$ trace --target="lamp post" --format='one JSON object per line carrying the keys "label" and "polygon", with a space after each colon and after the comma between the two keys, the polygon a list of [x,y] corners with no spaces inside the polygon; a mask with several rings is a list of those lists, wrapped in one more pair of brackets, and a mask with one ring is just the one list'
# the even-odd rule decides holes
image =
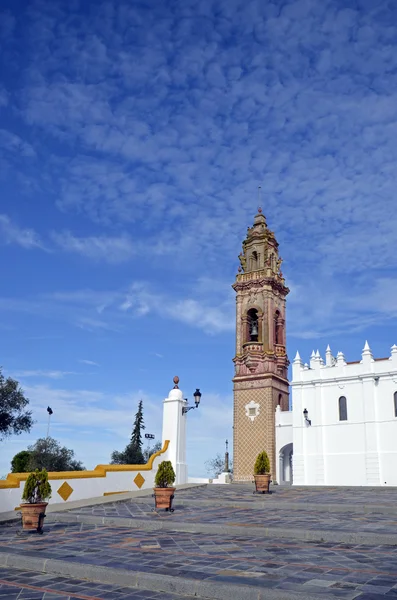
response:
{"label": "lamp post", "polygon": [[186,461],[186,439],[187,421],[186,414],[190,409],[199,407],[201,396],[201,392],[197,388],[194,394],[194,406],[188,406],[181,389],[179,389],[179,376],[174,376],[174,387],[170,391],[167,398],[164,399],[163,410],[162,445],[168,444],[167,455],[167,460],[171,461],[175,472],[176,478],[175,483],[178,485],[188,483],[188,467]]}
{"label": "lamp post", "polygon": [[229,461],[228,444],[228,440],[226,440],[225,445],[226,450],[225,451],[225,473],[229,473],[230,472],[229,465]]}
{"label": "lamp post", "polygon": [[[182,415],[185,415],[188,411],[199,407],[200,402],[202,394],[198,388],[196,388],[196,390],[193,395],[195,404],[195,406],[186,406],[182,407]],[[186,403],[187,402],[189,400],[185,399]]]}
{"label": "lamp post", "polygon": [[48,405],[47,409],[48,415],[48,419],[47,434],[46,438],[47,440],[49,436],[50,426],[50,420],[52,413],[53,415],[53,410]]}

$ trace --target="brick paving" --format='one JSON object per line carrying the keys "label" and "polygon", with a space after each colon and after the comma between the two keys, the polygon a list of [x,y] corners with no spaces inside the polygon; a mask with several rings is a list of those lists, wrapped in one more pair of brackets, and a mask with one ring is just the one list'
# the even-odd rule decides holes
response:
{"label": "brick paving", "polygon": [[0,568],[0,600],[73,600],[77,599],[88,600],[193,600],[193,597],[146,590],[135,590],[114,585],[110,585],[71,578],[28,571],[6,568]]}
{"label": "brick paving", "polygon": [[[230,505],[230,500],[247,502],[263,497],[253,496],[251,486],[227,486],[212,486],[176,492],[175,513],[153,512],[153,499],[117,502],[75,510],[81,515],[83,522],[73,523],[55,522],[56,514],[49,515],[43,535],[16,535],[20,528],[16,523],[0,527],[0,552],[16,554],[20,557],[38,557],[62,560],[71,564],[99,566],[134,573],[145,573],[159,576],[170,575],[179,580],[207,582],[215,587],[221,583],[233,586],[245,585],[263,591],[292,593],[303,599],[310,596],[351,600],[397,600],[397,506],[394,499],[397,495],[395,490],[377,490],[373,492],[373,508],[382,501],[396,508],[395,515],[363,514],[348,514],[348,503],[371,503],[371,490],[339,490],[347,511],[338,514],[309,511],[310,505],[339,501],[338,490],[332,489],[299,491],[292,488],[278,488],[270,498],[296,502],[298,497],[306,503],[305,511],[272,510],[270,505],[262,510],[239,509]],[[269,522],[296,529],[309,529],[314,526],[339,531],[363,531],[396,533],[396,545],[343,544],[339,542],[308,542],[253,534],[256,523],[263,525]],[[92,591],[77,597],[124,598],[182,598],[176,595],[123,588],[105,590],[109,595],[103,595],[103,584],[84,582],[75,584],[70,580],[54,582],[72,586],[63,588],[62,597],[75,593],[74,584],[79,594],[83,589]],[[237,523],[247,525],[247,536],[188,532],[156,529],[156,523],[167,522]],[[117,516],[151,520],[153,531],[117,526]],[[52,583],[48,590],[44,584],[48,575],[35,574],[40,585],[31,599],[61,597]],[[0,582],[0,600],[4,597],[27,599],[23,586],[10,591],[6,584]],[[116,518],[114,526],[92,525],[84,523],[84,516],[110,516]],[[214,506],[178,506],[177,497],[214,500]],[[102,585],[102,593],[97,596],[97,587]],[[15,583],[30,583],[21,579]]]}

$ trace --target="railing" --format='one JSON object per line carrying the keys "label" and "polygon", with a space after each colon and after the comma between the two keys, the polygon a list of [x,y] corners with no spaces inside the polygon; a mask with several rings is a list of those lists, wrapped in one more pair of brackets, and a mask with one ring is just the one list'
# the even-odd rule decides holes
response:
{"label": "railing", "polygon": [[237,274],[236,279],[237,282],[246,282],[264,279],[265,278],[271,278],[279,281],[284,284],[285,279],[278,274],[274,272],[270,267],[265,269],[255,270]]}
{"label": "railing", "polygon": [[285,356],[286,354],[286,349],[284,345],[279,344],[275,344],[275,352],[276,356]]}
{"label": "railing", "polygon": [[261,342],[257,342],[252,341],[244,343],[242,347],[243,347],[244,351],[251,351],[262,352],[263,350],[263,345]]}
{"label": "railing", "polygon": [[261,279],[265,277],[269,274],[269,277],[272,273],[272,272],[270,268],[268,269],[263,269],[249,272],[245,273],[241,273],[237,275],[237,281],[242,282],[256,280]]}

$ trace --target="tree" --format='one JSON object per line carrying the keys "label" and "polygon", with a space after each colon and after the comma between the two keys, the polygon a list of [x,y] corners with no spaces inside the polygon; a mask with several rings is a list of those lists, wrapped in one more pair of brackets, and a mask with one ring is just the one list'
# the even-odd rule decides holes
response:
{"label": "tree", "polygon": [[162,447],[161,441],[157,441],[152,447],[148,446],[143,452],[144,463],[148,462],[150,457],[155,453],[160,451]]}
{"label": "tree", "polygon": [[29,462],[31,458],[31,452],[27,450],[22,450],[14,456],[11,462],[11,473],[23,473],[29,471]]}
{"label": "tree", "polygon": [[143,420],[143,403],[141,399],[138,406],[138,410],[135,416],[134,424],[130,442],[123,452],[114,451],[111,456],[111,464],[144,464],[145,462],[142,450],[142,432],[145,428]]}
{"label": "tree", "polygon": [[[134,426],[133,428],[130,445],[135,451],[142,454],[142,435],[141,431],[145,429],[143,418],[143,403],[141,399],[138,406],[138,410],[135,416]],[[143,454],[142,457],[143,460]]]}
{"label": "tree", "polygon": [[[213,475],[213,477],[217,477],[219,475],[224,472],[225,466],[225,460],[224,456],[222,457],[219,453],[212,459],[210,459],[205,462],[205,466],[208,473]],[[233,465],[231,460],[229,458],[229,471],[232,472],[233,470]]]}
{"label": "tree", "polygon": [[17,435],[23,432],[29,432],[33,424],[32,414],[31,411],[25,410],[30,401],[25,396],[17,381],[10,378],[5,379],[0,368],[0,440],[1,440],[13,434]]}
{"label": "tree", "polygon": [[41,470],[44,469],[48,471],[69,471],[76,470],[81,471],[85,469],[82,463],[74,458],[74,451],[61,446],[59,442],[49,436],[48,438],[41,438],[36,441],[34,445],[27,447],[30,454],[30,459],[28,465],[28,470],[33,471],[37,469]]}

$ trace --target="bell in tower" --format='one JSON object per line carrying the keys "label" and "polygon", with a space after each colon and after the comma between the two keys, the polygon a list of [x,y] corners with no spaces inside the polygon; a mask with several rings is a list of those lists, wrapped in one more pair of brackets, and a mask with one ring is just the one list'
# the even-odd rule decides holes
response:
{"label": "bell in tower", "polygon": [[279,246],[274,234],[269,228],[261,209],[258,209],[253,226],[248,228],[239,258],[241,266],[232,287],[236,292],[236,345],[234,387],[234,481],[251,481],[256,457],[259,452],[266,450],[269,456],[275,479],[275,410],[278,403],[283,411],[289,409],[289,388],[287,373],[289,363],[286,352],[286,297],[289,292],[281,271],[282,262],[278,250]]}
{"label": "bell in tower", "polygon": [[258,340],[258,318],[257,311],[256,309],[252,309],[248,312],[249,322],[249,333],[250,341],[257,342]]}

